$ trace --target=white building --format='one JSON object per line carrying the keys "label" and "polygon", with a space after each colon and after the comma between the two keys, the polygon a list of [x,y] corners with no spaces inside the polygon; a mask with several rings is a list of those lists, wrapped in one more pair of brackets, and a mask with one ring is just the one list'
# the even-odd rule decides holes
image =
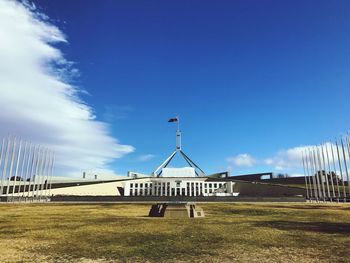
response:
{"label": "white building", "polygon": [[[132,172],[128,172],[128,176],[123,178],[118,178],[107,180],[103,180],[95,174],[92,176],[84,172],[83,178],[77,179],[64,179],[60,178],[56,180],[52,175],[46,182],[45,187],[45,194],[41,194],[39,183],[35,184],[35,186],[30,188],[20,187],[21,182],[13,182],[13,192],[12,197],[30,198],[58,196],[122,196],[129,197],[142,196],[165,197],[172,197],[172,199],[177,196],[199,197],[220,196],[236,196],[240,193],[234,192],[234,181],[216,179],[212,176],[207,176],[202,169],[191,160],[181,149],[181,133],[178,127],[176,134],[176,149],[152,174],[144,174]],[[189,166],[177,168],[169,168],[168,166],[176,155],[180,155]],[[178,122],[178,118],[172,119]],[[43,176],[36,176],[37,179]],[[223,173],[226,177],[228,173]]]}
{"label": "white building", "polygon": [[124,196],[237,196],[239,193],[235,193],[233,187],[235,183],[231,181],[223,182],[225,181],[208,181],[208,177],[162,177],[156,178],[151,177],[147,178],[137,179],[123,182]]}
{"label": "white building", "polygon": [[[109,196],[118,195],[127,197],[142,196],[166,197],[185,196],[194,197],[201,196],[205,197],[212,196],[236,196],[240,193],[234,192],[234,188],[235,182],[232,181],[216,180],[211,176],[207,176],[201,168],[197,165],[182,151],[181,142],[181,133],[178,126],[176,133],[176,149],[152,174],[145,174],[134,172],[128,172],[128,177],[117,181],[82,185],[71,186],[63,188],[56,188],[51,191],[55,195],[90,195]],[[168,167],[175,155],[180,155],[189,166],[177,168],[172,168]],[[179,121],[178,118],[172,120]],[[228,173],[223,173],[226,177]]]}

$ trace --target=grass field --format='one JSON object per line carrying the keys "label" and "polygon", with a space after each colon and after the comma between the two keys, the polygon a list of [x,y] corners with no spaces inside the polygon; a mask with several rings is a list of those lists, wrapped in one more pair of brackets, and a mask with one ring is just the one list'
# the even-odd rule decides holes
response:
{"label": "grass field", "polygon": [[149,205],[125,204],[9,204],[0,205],[0,262],[350,262],[350,206],[335,205],[263,203],[255,204],[234,203],[230,204],[203,204],[207,218],[195,219],[181,219],[147,218]]}

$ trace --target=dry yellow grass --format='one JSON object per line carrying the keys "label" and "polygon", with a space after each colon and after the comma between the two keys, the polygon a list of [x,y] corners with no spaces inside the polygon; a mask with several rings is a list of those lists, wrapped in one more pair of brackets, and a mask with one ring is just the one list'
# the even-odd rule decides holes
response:
{"label": "dry yellow grass", "polygon": [[149,205],[137,204],[10,204],[0,205],[0,262],[79,262],[83,263],[98,262],[350,262],[350,206],[336,205],[261,203],[255,204],[233,203],[231,204],[202,204],[208,217],[201,219],[167,219],[147,217]]}

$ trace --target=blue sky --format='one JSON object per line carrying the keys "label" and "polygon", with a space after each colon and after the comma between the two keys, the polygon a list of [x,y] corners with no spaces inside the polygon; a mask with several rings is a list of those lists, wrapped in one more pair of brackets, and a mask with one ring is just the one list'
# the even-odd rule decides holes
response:
{"label": "blue sky", "polygon": [[[350,94],[350,1],[132,1],[92,0],[78,1],[58,0],[52,1],[34,0],[37,9],[49,17],[49,21],[63,32],[68,42],[55,44],[80,73],[71,82],[80,89],[86,90],[79,96],[92,108],[97,120],[109,123],[110,133],[122,143],[133,146],[136,150],[112,162],[109,166],[119,174],[132,170],[150,173],[174,148],[175,125],[167,123],[168,118],[180,115],[183,134],[183,150],[208,173],[230,169],[234,174],[271,171],[291,173],[301,173],[300,167],[293,165],[277,170],[276,163],[265,160],[287,158],[285,152],[299,146],[317,144],[333,138],[348,130],[349,117],[348,110]],[[251,158],[249,163],[233,161],[240,156]]]}

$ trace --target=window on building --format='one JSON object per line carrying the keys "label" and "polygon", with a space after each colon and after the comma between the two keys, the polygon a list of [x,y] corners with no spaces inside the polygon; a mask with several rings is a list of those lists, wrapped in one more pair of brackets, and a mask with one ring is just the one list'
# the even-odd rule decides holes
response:
{"label": "window on building", "polygon": [[137,188],[138,187],[138,183],[135,183],[135,187]]}
{"label": "window on building", "polygon": [[214,188],[217,188],[217,183],[214,183]]}
{"label": "window on building", "polygon": [[212,188],[212,183],[209,183],[209,188]]}
{"label": "window on building", "polygon": [[143,184],[141,182],[140,185],[141,189],[143,186]]}
{"label": "window on building", "polygon": [[133,188],[133,183],[130,183],[130,188]]}

